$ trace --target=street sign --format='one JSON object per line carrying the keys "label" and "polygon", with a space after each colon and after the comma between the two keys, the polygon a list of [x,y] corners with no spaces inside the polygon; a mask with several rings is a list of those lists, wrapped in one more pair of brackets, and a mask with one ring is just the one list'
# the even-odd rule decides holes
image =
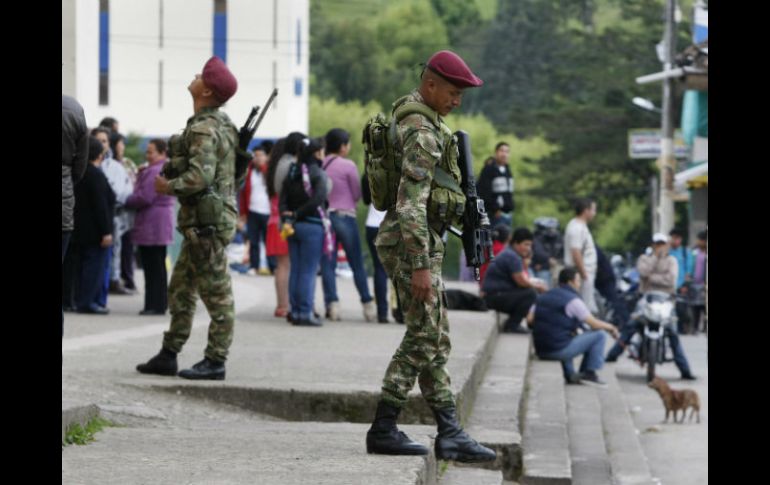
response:
{"label": "street sign", "polygon": [[693,39],[696,44],[704,41],[708,39],[708,9],[704,6],[696,6],[694,10],[694,20]]}
{"label": "street sign", "polygon": [[[661,129],[635,129],[629,130],[628,139],[629,153],[629,158],[634,159],[656,159],[660,157],[661,153]],[[689,148],[685,143],[680,130],[676,130],[674,144],[675,157],[684,159],[689,156]]]}

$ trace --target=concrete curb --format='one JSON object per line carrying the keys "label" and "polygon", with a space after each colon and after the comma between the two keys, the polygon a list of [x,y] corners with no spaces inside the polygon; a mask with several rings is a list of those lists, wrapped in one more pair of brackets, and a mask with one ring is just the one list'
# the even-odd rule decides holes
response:
{"label": "concrete curb", "polygon": [[528,394],[526,400],[526,414],[523,423],[523,472],[521,483],[528,485],[571,485],[572,476],[567,425],[566,403],[562,370],[559,362],[531,360],[528,381]]}
{"label": "concrete curb", "polygon": [[566,386],[568,418],[568,429],[572,464],[573,484],[580,485],[611,484],[611,470],[604,437],[601,414],[598,410],[601,410],[598,394],[607,391],[586,386]]}
{"label": "concrete curb", "polygon": [[481,468],[501,471],[505,480],[518,480],[522,471],[522,441],[520,421],[518,415],[526,392],[524,392],[531,339],[516,335],[500,335],[498,339],[483,382],[478,391],[474,408],[474,412],[469,421],[468,432],[472,437],[484,445],[496,451],[498,458],[493,463],[475,465]]}
{"label": "concrete curb", "polygon": [[[251,411],[270,415],[290,421],[304,421],[370,423],[381,392],[355,391],[330,391],[249,387],[212,381],[190,381],[170,380],[165,384],[153,378],[145,378],[140,380],[122,381],[123,385],[174,393],[235,405]],[[462,422],[470,414],[480,385],[492,355],[498,333],[496,327],[490,326],[484,344],[477,353],[470,373],[455,397],[458,415]],[[432,412],[420,393],[413,391],[399,417],[399,424],[435,424]]]}
{"label": "concrete curb", "polygon": [[654,484],[647,460],[637,436],[637,432],[613,369],[609,372],[605,372],[608,388],[599,394],[602,422],[614,485],[627,485]]}
{"label": "concrete curb", "polygon": [[99,416],[99,408],[94,404],[83,405],[68,403],[62,403],[62,443],[64,441],[66,434],[70,427],[76,424],[84,426],[92,419]]}

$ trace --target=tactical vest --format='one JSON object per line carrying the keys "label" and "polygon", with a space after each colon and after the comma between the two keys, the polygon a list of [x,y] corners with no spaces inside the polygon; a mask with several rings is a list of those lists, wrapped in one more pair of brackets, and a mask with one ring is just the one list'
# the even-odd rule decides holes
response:
{"label": "tactical vest", "polygon": [[401,175],[401,167],[403,156],[403,144],[398,133],[398,123],[411,114],[422,114],[444,135],[443,152],[434,172],[427,207],[428,223],[438,232],[450,225],[461,226],[465,205],[466,197],[460,186],[461,174],[458,164],[459,153],[457,139],[435,111],[424,104],[417,102],[407,102],[407,95],[393,103],[392,115],[389,120],[383,113],[379,113],[368,121],[364,129],[362,142],[365,148],[365,168],[370,187],[372,203],[377,210],[388,210],[395,207]]}
{"label": "tactical vest", "polygon": [[573,288],[564,285],[552,289],[538,297],[536,301],[535,322],[533,329],[533,341],[537,353],[546,353],[559,351],[568,345],[572,339],[572,334],[582,323],[577,319],[568,317],[565,312],[565,308],[571,301],[579,296]]}
{"label": "tactical vest", "polygon": [[[214,227],[218,228],[229,225],[225,213],[228,208],[232,213],[235,209],[233,201],[235,196],[234,163],[232,167],[228,167],[224,162],[237,143],[237,128],[226,118],[220,115],[219,110],[199,115],[197,122],[207,119],[215,119],[218,128],[216,136],[218,140],[216,156],[218,160],[212,184],[200,192],[189,196],[179,197],[179,201],[185,213],[183,218],[180,213],[179,229],[184,229],[188,227]],[[170,140],[169,145],[172,152],[171,167],[175,173],[174,177],[181,175],[189,169],[189,148],[197,128],[193,126],[186,129],[179,138]],[[207,129],[204,134],[209,134]]]}

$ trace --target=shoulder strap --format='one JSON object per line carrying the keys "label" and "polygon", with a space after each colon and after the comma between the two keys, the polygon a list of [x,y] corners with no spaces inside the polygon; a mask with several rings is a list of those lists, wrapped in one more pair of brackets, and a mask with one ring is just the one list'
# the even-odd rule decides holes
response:
{"label": "shoulder strap", "polygon": [[439,166],[437,165],[434,172],[434,180],[438,186],[454,191],[452,192],[463,193],[462,189],[451,174]]}
{"label": "shoulder strap", "polygon": [[310,178],[309,169],[306,163],[300,163],[301,174],[301,178],[303,185],[304,190],[309,197],[313,197],[314,193],[311,182]]}
{"label": "shoulder strap", "polygon": [[433,125],[441,131],[446,137],[450,138],[454,135],[449,128],[440,118],[439,114],[423,103],[415,102],[404,102],[401,98],[394,103],[393,118],[391,124],[391,139],[395,140],[395,136],[396,124],[406,117],[412,114],[421,114],[430,120]]}
{"label": "shoulder strap", "polygon": [[325,170],[328,169],[328,168],[332,163],[334,161],[338,158],[340,157],[338,156],[334,156],[327,162],[325,166],[321,167]]}
{"label": "shoulder strap", "polygon": [[440,121],[438,113],[433,110],[428,106],[418,102],[405,102],[395,107],[393,114],[396,124],[409,115],[417,113],[422,115],[429,119],[437,128],[441,129],[443,123]]}

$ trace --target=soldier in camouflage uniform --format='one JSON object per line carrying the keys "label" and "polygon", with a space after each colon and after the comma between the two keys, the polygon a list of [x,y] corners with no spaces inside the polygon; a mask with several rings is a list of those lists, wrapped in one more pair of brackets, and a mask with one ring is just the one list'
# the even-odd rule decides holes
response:
{"label": "soldier in camouflage uniform", "polygon": [[[372,453],[418,455],[429,453],[426,447],[411,440],[396,428],[396,420],[417,378],[424,397],[433,411],[438,427],[435,449],[437,458],[469,462],[495,460],[495,453],[472,440],[462,429],[457,421],[454,399],[446,366],[451,346],[444,289],[441,273],[444,251],[442,236],[450,224],[457,225],[464,210],[465,197],[459,189],[460,173],[457,164],[457,145],[450,131],[441,118],[460,105],[463,89],[482,85],[482,81],[474,75],[460,57],[449,51],[440,51],[430,58],[423,74],[420,87],[394,104],[394,114],[402,104],[418,103],[430,109],[406,115],[397,125],[397,144],[401,149],[401,174],[396,199],[396,205],[388,210],[376,240],[377,253],[398,294],[406,325],[406,332],[385,373],[381,397],[373,424],[367,435],[367,452]],[[455,186],[454,192],[445,188]]]}
{"label": "soldier in camouflage uniform", "polygon": [[225,249],[234,236],[237,216],[235,196],[235,148],[238,142],[238,131],[227,115],[218,108],[236,92],[238,82],[220,58],[212,57],[188,87],[194,101],[194,115],[188,119],[184,132],[171,138],[169,142],[171,159],[164,165],[162,175],[157,178],[155,184],[156,192],[177,196],[181,205],[177,219],[177,227],[184,237],[179,257],[174,267],[168,290],[171,321],[169,330],[165,332],[161,352],[146,363],[136,366],[140,373],[175,375],[177,370],[176,357],[189,337],[196,306],[196,292],[200,295],[211,317],[204,359],[191,368],[179,372],[180,377],[191,379],[210,379],[221,380],[225,378],[225,362],[232,339],[234,320],[234,302]]}

